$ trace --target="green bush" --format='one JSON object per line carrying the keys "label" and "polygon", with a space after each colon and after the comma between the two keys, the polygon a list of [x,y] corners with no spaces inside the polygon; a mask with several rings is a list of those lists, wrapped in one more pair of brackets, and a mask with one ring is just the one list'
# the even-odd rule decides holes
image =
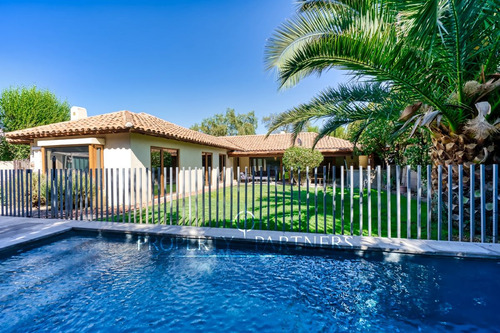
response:
{"label": "green bush", "polygon": [[[49,198],[46,197],[47,193],[47,180],[45,174],[41,174],[39,182],[38,173],[33,173],[32,190],[32,205],[37,208],[38,204],[38,200],[39,184],[40,182],[40,205],[47,205],[47,198],[50,204],[50,192],[51,180],[49,176],[48,191]],[[73,208],[76,204],[85,203],[85,199],[90,202],[91,191],[95,201],[96,196],[96,190],[95,181],[90,187],[90,177],[87,178],[87,194],[85,197],[85,190],[80,193],[81,184],[85,188],[85,183],[80,184],[80,178],[78,178],[79,189],[76,188],[76,175],[73,173],[72,178],[71,195]],[[62,186],[62,193],[61,192],[59,183],[60,179],[58,176],[58,189],[57,198],[59,203],[62,195],[64,205],[66,202],[66,194],[69,189],[65,181]],[[83,181],[85,181],[83,176]]]}
{"label": "green bush", "polygon": [[298,170],[300,169],[301,182],[305,181],[306,172],[306,168],[309,167],[310,174],[316,166],[317,167],[320,165],[324,158],[320,151],[307,148],[297,147],[289,147],[285,152],[283,158],[283,163],[284,167],[288,170],[293,169],[292,175],[295,181],[299,180],[298,179]]}

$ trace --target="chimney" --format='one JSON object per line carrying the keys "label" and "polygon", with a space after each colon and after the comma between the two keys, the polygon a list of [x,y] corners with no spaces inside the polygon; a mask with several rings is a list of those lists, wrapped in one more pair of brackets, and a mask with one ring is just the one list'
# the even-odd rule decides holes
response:
{"label": "chimney", "polygon": [[72,106],[70,111],[71,113],[71,121],[78,120],[82,119],[87,118],[87,111],[85,108],[76,106]]}

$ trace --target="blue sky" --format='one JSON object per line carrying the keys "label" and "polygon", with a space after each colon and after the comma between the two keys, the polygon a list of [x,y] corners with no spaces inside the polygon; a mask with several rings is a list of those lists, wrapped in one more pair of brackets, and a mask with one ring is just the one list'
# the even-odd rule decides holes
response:
{"label": "blue sky", "polygon": [[[274,112],[281,112],[297,104],[308,101],[314,94],[328,86],[348,79],[340,72],[334,70],[319,78],[315,76],[305,79],[296,87],[279,92],[275,75],[264,68],[264,50],[266,42],[276,27],[295,11],[293,0],[257,0],[125,1],[5,1],[0,2],[2,41],[0,56],[0,89],[21,85],[36,85],[50,90],[73,105],[86,107],[90,116],[124,109],[149,113],[180,125],[188,127],[203,118],[221,112],[230,106],[240,113],[254,110],[259,118]],[[265,129],[259,124],[258,133],[264,133]]]}

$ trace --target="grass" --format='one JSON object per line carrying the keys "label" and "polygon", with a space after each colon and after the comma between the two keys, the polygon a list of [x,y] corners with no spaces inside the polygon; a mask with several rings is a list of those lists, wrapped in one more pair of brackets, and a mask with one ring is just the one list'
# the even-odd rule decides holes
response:
{"label": "grass", "polygon": [[[155,183],[153,189],[153,193],[156,197],[158,195],[160,188],[159,184]],[[165,192],[163,193],[170,194],[170,185],[168,182],[165,188]],[[176,184],[172,184],[172,192],[175,192],[176,190]]]}
{"label": "grass", "polygon": [[[309,200],[305,187],[301,186],[300,198],[297,186],[293,186],[293,195],[289,185],[285,186],[279,185],[255,185],[252,197],[252,187],[249,183],[246,193],[244,184],[239,187],[239,201],[237,185],[233,187],[231,201],[231,188],[226,188],[224,197],[223,189],[204,194],[204,201],[201,194],[198,195],[198,213],[196,213],[196,196],[176,199],[164,206],[162,200],[159,208],[156,199],[153,207],[136,211],[136,222],[141,216],[144,223],[163,223],[179,225],[189,225],[245,229],[245,206],[247,213],[246,229],[262,229],[311,232],[337,234],[369,235],[387,237],[388,233],[387,195],[386,191],[381,191],[380,227],[379,225],[378,194],[376,190],[371,190],[371,229],[368,217],[368,195],[366,188],[363,194],[362,225],[361,222],[360,197],[358,188],[353,191],[353,207],[350,206],[350,189],[345,189],[343,209],[340,191],[337,187],[335,199],[335,215],[333,211],[332,187],[328,187],[323,194],[323,187],[318,187],[316,197],[314,187],[309,189]],[[402,193],[400,204],[401,209],[400,236],[406,239],[408,230],[407,199]],[[391,219],[390,228],[392,237],[398,237],[397,210],[397,196],[391,193]],[[410,238],[417,238],[417,199],[411,199]],[[421,238],[427,239],[427,206],[423,199],[421,205]],[[437,222],[431,222],[431,239],[437,239]],[[446,237],[446,221],[442,228],[442,238]],[[217,196],[219,196],[219,205],[217,205]],[[134,214],[130,213],[132,222]],[[127,214],[124,221],[128,221]],[[351,222],[351,209],[353,218]]]}

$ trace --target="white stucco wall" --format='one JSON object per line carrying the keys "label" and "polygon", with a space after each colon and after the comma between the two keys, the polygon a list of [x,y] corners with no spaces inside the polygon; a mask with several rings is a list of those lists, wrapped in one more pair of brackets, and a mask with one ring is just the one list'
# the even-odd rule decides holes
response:
{"label": "white stucco wall", "polygon": [[[219,169],[219,154],[226,154],[226,165],[229,169],[233,160],[227,157],[227,150],[219,148],[190,143],[150,136],[140,134],[132,133],[130,139],[132,155],[132,168],[150,168],[151,163],[150,154],[151,147],[178,149],[179,169],[178,187],[181,192],[185,185],[187,191],[189,187],[188,183],[184,184],[184,177],[188,179],[189,171],[191,167],[191,190],[195,191],[195,180],[197,177],[199,189],[201,190],[202,174],[202,153],[212,153],[212,166],[214,170],[212,173],[212,186],[216,185],[217,172],[214,171]],[[199,169],[195,172],[195,168]]]}
{"label": "white stucco wall", "polygon": [[[229,182],[230,172],[229,168],[232,164],[233,159],[227,157],[227,150],[219,148],[190,143],[134,133],[117,133],[100,136],[97,139],[104,144],[104,168],[108,176],[107,187],[108,201],[111,197],[111,169],[113,169],[113,198],[114,204],[129,204],[129,173],[128,169],[131,168],[130,175],[130,180],[133,186],[134,167],[136,171],[136,184],[140,183],[140,173],[142,169],[142,186],[137,188],[137,196],[139,196],[139,189],[142,188],[144,204],[146,200],[146,187],[150,198],[151,184],[151,174],[146,175],[145,169],[151,166],[151,147],[178,149],[179,171],[177,188],[178,192],[189,191],[195,191],[197,181],[199,190],[201,190],[203,178],[202,165],[202,152],[212,153],[212,177],[211,186],[216,186],[219,164],[219,154],[226,154],[226,164],[228,168],[226,176]],[[80,139],[90,139],[90,137],[82,136],[71,138],[48,138],[40,141],[50,141],[52,145],[61,142],[61,146],[68,145],[81,145]],[[32,148],[31,164],[36,168],[42,169],[42,155],[36,141]],[[123,202],[123,190],[125,190],[125,202]],[[120,184],[119,189],[115,184]]]}

